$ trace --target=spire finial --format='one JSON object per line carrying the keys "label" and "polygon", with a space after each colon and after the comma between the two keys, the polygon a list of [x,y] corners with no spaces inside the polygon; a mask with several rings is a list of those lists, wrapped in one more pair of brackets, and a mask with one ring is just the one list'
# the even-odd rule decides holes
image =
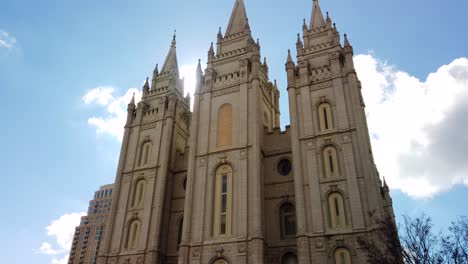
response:
{"label": "spire finial", "polygon": [[223,37],[221,30],[221,27],[219,27],[218,36],[217,34],[218,40],[221,40]]}
{"label": "spire finial", "polygon": [[291,54],[290,49],[288,49],[288,55],[287,62],[293,62]]}
{"label": "spire finial", "polygon": [[131,101],[129,104],[130,105],[135,105],[135,93],[133,93]]}
{"label": "spire finial", "polygon": [[344,35],[344,47],[351,47],[351,46],[348,39],[346,32]]}
{"label": "spire finial", "polygon": [[198,59],[197,72],[198,74],[199,72],[201,76],[202,71],[201,66],[201,59]]}
{"label": "spire finial", "polygon": [[175,47],[176,45],[176,30],[174,30],[174,33],[171,45],[171,47]]}
{"label": "spire finial", "polygon": [[153,73],[156,75],[158,75],[159,71],[158,68],[158,64],[156,64],[155,68]]}
{"label": "spire finial", "polygon": [[143,89],[146,93],[147,90],[148,92],[150,88],[149,85],[149,78],[147,77],[144,84]]}

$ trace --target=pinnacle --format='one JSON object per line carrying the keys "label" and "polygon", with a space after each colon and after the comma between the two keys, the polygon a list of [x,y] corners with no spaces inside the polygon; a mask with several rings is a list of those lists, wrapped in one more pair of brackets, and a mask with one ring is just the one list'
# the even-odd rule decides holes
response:
{"label": "pinnacle", "polygon": [[344,34],[344,47],[351,47],[351,46],[347,37],[347,34]]}
{"label": "pinnacle", "polygon": [[248,21],[245,7],[244,2],[243,0],[236,0],[230,19],[225,35],[226,36],[227,36],[243,32],[250,29]]}
{"label": "pinnacle", "polygon": [[288,55],[287,62],[293,62],[290,50],[288,50]]}

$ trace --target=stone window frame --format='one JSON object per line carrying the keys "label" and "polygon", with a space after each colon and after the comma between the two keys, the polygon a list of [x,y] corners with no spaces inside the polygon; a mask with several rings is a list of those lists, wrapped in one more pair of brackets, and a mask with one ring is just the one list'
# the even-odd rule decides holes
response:
{"label": "stone window frame", "polygon": [[152,149],[153,145],[152,141],[147,139],[142,142],[140,148],[138,162],[138,166],[141,167],[148,165],[149,161],[150,163]]}
{"label": "stone window frame", "polygon": [[[287,200],[281,202],[278,206],[279,227],[280,233],[280,239],[282,240],[286,240],[291,238],[295,238],[297,233],[297,221],[296,208],[295,204],[291,201]],[[296,231],[294,235],[287,235],[285,232],[284,213],[282,209],[286,206],[288,206],[288,205],[292,206],[293,209],[293,213],[295,221],[295,227]]]}
{"label": "stone window frame", "polygon": [[134,217],[130,219],[129,220],[127,226],[126,238],[125,241],[126,241],[125,248],[128,250],[133,250],[137,248],[138,248],[138,246],[142,230],[142,224],[139,218],[138,217]]}
{"label": "stone window frame", "polygon": [[[225,163],[217,166],[214,172],[214,193],[213,222],[213,237],[229,237],[232,233],[232,212],[233,204],[232,206],[233,174],[233,168],[231,164]],[[226,194],[226,210],[224,213],[220,210],[222,210],[222,180],[225,175],[226,177]],[[221,224],[222,215],[225,214],[226,224],[224,233],[221,232]]]}
{"label": "stone window frame", "polygon": [[143,207],[145,198],[144,197],[147,185],[146,179],[143,177],[139,177],[137,178],[136,178],[133,185],[132,191],[131,202],[132,200],[131,207],[134,208],[138,208]]}
{"label": "stone window frame", "polygon": [[280,261],[281,264],[282,264],[284,263],[282,262],[287,263],[283,261],[285,261],[285,257],[287,256],[291,256],[295,257],[296,261],[297,264],[298,262],[298,257],[296,253],[291,251],[288,251],[283,254],[282,255]]}
{"label": "stone window frame", "polygon": [[[337,188],[333,188],[327,192],[325,196],[325,201],[328,221],[328,225],[331,230],[340,230],[347,229],[351,225],[350,220],[348,213],[349,213],[347,201],[347,197],[345,195],[343,191]],[[339,195],[339,197],[341,197],[342,204],[342,208],[341,208],[343,212],[342,215],[343,218],[341,219],[344,224],[341,226],[337,226],[335,221],[334,223],[332,215],[332,210],[335,209],[336,211],[336,207],[332,208],[331,209],[331,205],[336,205],[334,201],[330,204],[330,198],[335,194]]]}
{"label": "stone window frame", "polygon": [[[328,179],[337,178],[341,177],[341,170],[342,172],[341,165],[339,151],[339,149],[335,144],[331,143],[325,143],[321,148],[320,154],[322,163],[323,171],[323,178]],[[330,163],[330,151],[332,152],[331,155],[331,160],[333,163],[333,174],[329,165]]]}

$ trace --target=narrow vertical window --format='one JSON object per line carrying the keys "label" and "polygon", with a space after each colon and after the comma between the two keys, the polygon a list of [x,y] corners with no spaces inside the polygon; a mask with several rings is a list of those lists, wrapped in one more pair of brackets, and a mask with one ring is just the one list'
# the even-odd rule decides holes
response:
{"label": "narrow vertical window", "polygon": [[325,131],[333,128],[333,125],[331,108],[330,104],[326,103],[321,103],[318,108],[319,126],[321,131]]}
{"label": "narrow vertical window", "polygon": [[231,104],[224,104],[219,108],[218,113],[218,117],[217,136],[217,146],[219,147],[228,146],[232,145],[232,108]]}
{"label": "narrow vertical window", "polygon": [[323,155],[324,167],[325,177],[335,177],[339,176],[338,163],[337,153],[336,149],[332,146],[327,146],[323,151]]}
{"label": "narrow vertical window", "polygon": [[333,229],[342,228],[346,227],[346,217],[344,205],[344,202],[341,194],[337,192],[330,194],[328,199],[330,227]]}
{"label": "narrow vertical window", "polygon": [[151,147],[151,142],[147,142],[142,145],[142,146],[140,154],[139,165],[142,166],[147,165],[150,159]]}
{"label": "narrow vertical window", "polygon": [[285,203],[287,204],[283,204],[280,208],[280,222],[281,238],[284,239],[290,237],[294,237],[296,234],[296,224],[295,207],[290,203]]}
{"label": "narrow vertical window", "polygon": [[214,236],[222,235],[226,235],[230,234],[231,230],[231,216],[232,218],[231,205],[232,198],[231,192],[232,170],[229,165],[223,165],[217,169],[215,177],[215,197],[214,228]]}
{"label": "narrow vertical window", "polygon": [[133,204],[132,202],[133,207],[137,207],[143,205],[144,197],[145,186],[145,182],[142,178],[142,180],[139,180],[135,185],[133,199]]}
{"label": "narrow vertical window", "polygon": [[181,242],[182,238],[183,226],[183,217],[179,222],[178,232],[178,236],[177,245],[179,246]]}
{"label": "narrow vertical window", "polygon": [[128,249],[132,249],[136,248],[138,243],[140,231],[140,223],[138,220],[134,220],[130,223],[128,231],[127,246]]}
{"label": "narrow vertical window", "polygon": [[349,252],[346,248],[339,248],[335,250],[334,258],[335,256],[335,264],[352,264],[351,260],[351,256]]}
{"label": "narrow vertical window", "polygon": [[327,129],[328,131],[329,128],[327,108],[324,107],[323,110],[324,121],[325,129]]}

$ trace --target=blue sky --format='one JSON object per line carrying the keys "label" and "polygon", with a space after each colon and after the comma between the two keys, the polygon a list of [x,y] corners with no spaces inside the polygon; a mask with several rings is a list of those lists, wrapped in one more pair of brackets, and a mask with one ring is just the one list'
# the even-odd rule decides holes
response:
{"label": "blue sky", "polygon": [[[77,217],[72,214],[86,211],[89,199],[100,185],[113,182],[120,146],[118,135],[119,107],[125,104],[130,88],[140,88],[145,78],[150,75],[156,63],[162,64],[168,51],[173,32],[176,28],[179,62],[187,76],[199,57],[205,62],[210,42],[215,41],[219,25],[225,30],[234,0],[167,1],[151,0],[125,1],[2,0],[0,4],[0,95],[4,112],[3,124],[0,133],[0,165],[3,169],[1,198],[4,202],[1,209],[4,214],[0,221],[5,239],[0,242],[0,261],[7,263],[62,263],[69,235],[66,230]],[[468,198],[468,173],[466,152],[468,148],[466,107],[468,100],[468,59],[468,37],[466,33],[468,2],[457,0],[370,1],[321,0],[322,11],[328,10],[341,33],[347,33],[355,51],[357,69],[362,82],[377,165],[391,186],[396,216],[424,211],[434,219],[439,229],[459,215],[468,215],[468,210],[464,203]],[[282,126],[289,124],[284,65],[288,49],[295,50],[296,34],[302,31],[302,18],[310,19],[312,0],[285,1],[245,0],[253,36],[260,38],[263,56],[267,56],[271,78],[276,78],[281,88]],[[100,92],[99,98],[83,99],[93,89]],[[90,122],[91,118],[109,122],[101,124]],[[52,247],[48,252],[43,246],[45,241]]]}

